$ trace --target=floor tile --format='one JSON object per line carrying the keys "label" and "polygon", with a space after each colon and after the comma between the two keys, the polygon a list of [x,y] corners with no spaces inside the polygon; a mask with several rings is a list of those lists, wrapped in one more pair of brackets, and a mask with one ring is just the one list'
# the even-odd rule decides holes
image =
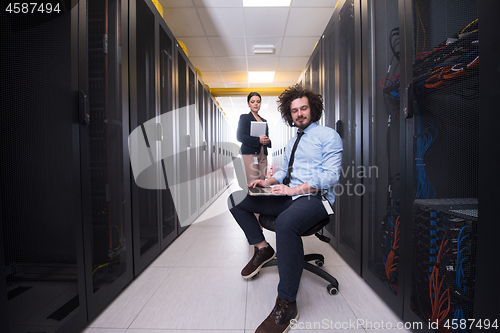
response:
{"label": "floor tile", "polygon": [[84,329],[81,333],[126,333],[129,332],[125,329],[106,328],[86,328],[88,329]]}
{"label": "floor tile", "polygon": [[133,322],[130,328],[143,329],[243,329],[245,313],[246,283],[241,282],[241,278],[239,274],[240,268],[186,267],[178,267],[168,276],[152,298]]}
{"label": "floor tile", "polygon": [[244,330],[204,330],[206,329],[198,330],[189,330],[191,329],[185,330],[184,329],[178,330],[172,330],[156,329],[152,330],[136,329],[129,329],[124,333],[245,333]]}
{"label": "floor tile", "polygon": [[368,285],[357,273],[353,271],[349,266],[344,267],[324,267],[328,272],[337,278],[339,285],[340,293],[346,300],[348,304],[364,328],[376,327],[384,328],[389,326],[396,327],[400,320],[394,313]]}
{"label": "floor tile", "polygon": [[171,268],[160,268],[150,267],[145,270],[110,304],[88,325],[88,327],[99,328],[128,328],[134,319],[153,296],[171,271]]}
{"label": "floor tile", "polygon": [[[247,280],[241,279],[240,272],[253,254],[253,247],[249,245],[243,233],[227,209],[227,197],[234,188],[224,193],[181,235],[86,328],[82,333],[251,333],[267,317],[275,303],[279,279],[277,266],[265,268],[254,278]],[[326,290],[327,282],[305,270],[303,274],[297,298],[300,317],[290,332],[380,333],[412,332],[404,329],[376,329],[381,322],[390,323],[396,328],[400,320],[373,291],[368,285],[341,257],[328,243],[322,242],[314,236],[303,238],[305,253],[320,253],[325,256],[324,269],[339,280],[340,295],[330,296]],[[263,230],[266,240],[276,249],[275,233]]]}

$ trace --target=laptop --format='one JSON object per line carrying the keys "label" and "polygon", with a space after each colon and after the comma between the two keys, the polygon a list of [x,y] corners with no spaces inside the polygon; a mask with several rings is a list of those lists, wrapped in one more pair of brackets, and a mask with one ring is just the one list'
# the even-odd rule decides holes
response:
{"label": "laptop", "polygon": [[234,168],[238,184],[243,190],[246,193],[252,196],[284,196],[284,194],[279,194],[269,192],[273,188],[271,187],[262,188],[262,187],[249,188],[246,179],[246,175],[243,163],[240,157],[236,157],[233,161]]}
{"label": "laptop", "polygon": [[263,187],[257,187],[253,188],[253,187],[248,188],[248,194],[252,196],[286,196],[283,194],[271,193],[271,188],[272,190],[273,186],[269,187],[261,188]]}

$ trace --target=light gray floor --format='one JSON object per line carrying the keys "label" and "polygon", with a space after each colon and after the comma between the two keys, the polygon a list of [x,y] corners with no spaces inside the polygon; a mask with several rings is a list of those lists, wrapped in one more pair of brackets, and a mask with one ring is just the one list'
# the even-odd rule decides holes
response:
{"label": "light gray floor", "polygon": [[[241,278],[240,271],[252,256],[253,252],[242,232],[227,209],[226,200],[232,188],[223,194],[90,324],[84,329],[83,333],[138,333],[142,332],[169,333],[252,333],[271,311],[275,303],[278,274],[276,267],[265,268],[256,279],[246,280]],[[339,280],[340,295],[330,296],[326,290],[326,282],[307,271],[303,273],[297,300],[300,316],[298,323],[290,332],[347,332],[351,333],[412,332],[396,328],[400,320],[356,273],[346,263],[329,244],[321,242],[314,236],[303,238],[305,253],[319,252],[325,255],[324,268]],[[275,247],[274,233],[266,232],[267,240]],[[376,329],[391,327],[394,329]]]}

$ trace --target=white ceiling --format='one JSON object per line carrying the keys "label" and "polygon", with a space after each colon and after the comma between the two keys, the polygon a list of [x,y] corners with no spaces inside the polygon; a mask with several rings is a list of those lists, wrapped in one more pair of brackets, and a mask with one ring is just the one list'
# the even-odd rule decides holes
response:
{"label": "white ceiling", "polygon": [[[256,92],[261,87],[285,87],[295,84],[326,27],[334,11],[337,0],[291,0],[291,7],[243,7],[243,0],[158,0],[163,9],[163,17],[176,39],[185,44],[190,61],[200,71],[203,81],[211,88],[246,88],[255,87]],[[245,97],[218,97],[217,100],[231,123],[237,122],[239,115],[249,111]],[[248,83],[248,71],[276,71],[273,83]],[[263,98],[263,106],[259,113],[271,122],[276,118],[276,96]],[[275,54],[253,54],[253,45],[274,45],[276,49]]]}

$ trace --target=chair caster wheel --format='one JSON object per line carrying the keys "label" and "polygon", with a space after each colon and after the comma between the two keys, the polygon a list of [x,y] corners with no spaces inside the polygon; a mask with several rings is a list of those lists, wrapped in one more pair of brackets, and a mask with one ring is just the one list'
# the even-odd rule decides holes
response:
{"label": "chair caster wheel", "polygon": [[333,296],[333,295],[337,295],[339,292],[338,288],[334,286],[331,284],[327,286],[327,290],[329,294]]}
{"label": "chair caster wheel", "polygon": [[318,267],[322,267],[324,264],[325,263],[321,260],[316,260],[315,263]]}

